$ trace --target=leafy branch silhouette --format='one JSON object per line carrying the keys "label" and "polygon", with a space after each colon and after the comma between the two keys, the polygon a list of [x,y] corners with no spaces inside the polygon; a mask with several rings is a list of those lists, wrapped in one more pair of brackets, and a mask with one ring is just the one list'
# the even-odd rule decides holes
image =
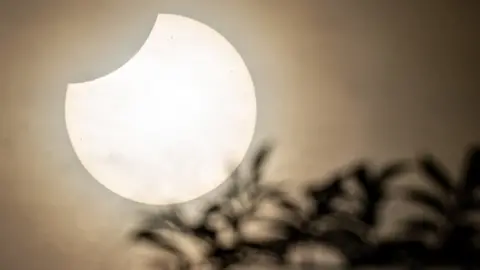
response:
{"label": "leafy branch silhouette", "polygon": [[[304,244],[313,244],[333,247],[344,255],[346,266],[353,268],[368,265],[400,264],[412,269],[420,269],[424,266],[446,264],[460,266],[464,269],[478,269],[480,251],[473,240],[480,235],[471,217],[480,210],[479,188],[480,184],[480,148],[474,145],[466,155],[463,170],[459,179],[455,180],[439,161],[427,154],[415,161],[416,171],[427,181],[437,187],[438,193],[414,189],[408,190],[408,199],[431,210],[436,216],[432,218],[410,219],[405,222],[405,239],[388,240],[379,238],[377,234],[380,221],[383,217],[380,210],[389,197],[386,192],[387,187],[396,179],[415,168],[410,161],[395,161],[377,169],[370,163],[363,161],[340,173],[307,186],[302,196],[310,202],[312,207],[306,209],[295,199],[277,185],[264,183],[264,167],[272,151],[272,147],[267,145],[259,149],[251,163],[249,177],[243,178],[237,169],[231,176],[232,182],[223,199],[209,206],[204,212],[200,221],[193,225],[184,220],[177,206],[148,218],[130,235],[133,242],[144,242],[174,255],[178,260],[178,269],[196,269],[201,266],[208,266],[217,269],[224,269],[234,265],[259,262],[259,255],[264,255],[270,263],[282,266],[293,264],[288,255],[298,246]],[[361,189],[364,196],[359,201],[361,212],[351,213],[340,210],[334,205],[337,199],[349,199],[344,183],[352,178]],[[201,258],[192,258],[179,244],[168,237],[168,233],[183,234],[204,244]],[[249,236],[243,227],[251,222],[266,224],[266,229],[257,230],[277,233],[275,237],[256,239]],[[266,203],[274,204],[282,214],[278,217],[262,216],[259,210]],[[432,235],[437,241],[437,246],[428,246],[424,235]],[[229,241],[221,240],[225,234],[231,235]]]}
{"label": "leafy branch silhouette", "polygon": [[451,263],[471,264],[475,263],[475,257],[479,255],[472,240],[480,233],[470,218],[473,212],[480,210],[480,199],[477,194],[480,184],[480,147],[472,147],[467,154],[464,163],[464,168],[459,179],[455,180],[444,166],[431,155],[427,155],[421,158],[419,162],[420,171],[426,178],[432,184],[439,189],[440,194],[433,194],[430,192],[417,189],[411,190],[409,196],[411,200],[427,207],[436,214],[437,218],[412,220],[407,223],[409,232],[416,235],[423,234],[433,234],[438,241],[437,254],[442,255],[442,257],[452,259]]}

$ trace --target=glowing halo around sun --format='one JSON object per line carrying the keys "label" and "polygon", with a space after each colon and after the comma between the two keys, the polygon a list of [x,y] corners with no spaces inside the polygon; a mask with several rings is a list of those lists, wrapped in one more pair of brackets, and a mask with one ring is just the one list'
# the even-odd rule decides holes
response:
{"label": "glowing halo around sun", "polygon": [[189,201],[207,193],[217,187],[228,178],[232,171],[243,159],[248,149],[254,133],[256,117],[256,102],[253,82],[245,63],[233,46],[220,34],[204,24],[182,16],[160,13],[148,38],[138,53],[120,68],[105,76],[91,81],[68,85],[65,104],[65,115],[67,130],[74,150],[86,170],[99,182],[113,192],[128,199],[145,204],[160,205]]}

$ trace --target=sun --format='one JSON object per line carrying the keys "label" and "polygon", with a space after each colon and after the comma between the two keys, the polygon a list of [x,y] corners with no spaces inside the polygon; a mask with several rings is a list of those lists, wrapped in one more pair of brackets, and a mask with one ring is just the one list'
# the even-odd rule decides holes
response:
{"label": "sun", "polygon": [[170,14],[159,14],[150,35],[138,53],[120,68],[105,76],[91,81],[68,85],[65,104],[65,117],[67,129],[73,148],[83,166],[96,180],[113,192],[128,199],[145,204],[160,205],[184,202],[194,199],[214,189],[227,179],[234,167],[240,163],[247,152],[254,133],[256,118],[256,102],[254,85],[246,64],[233,46],[219,33],[202,23],[186,17]]}

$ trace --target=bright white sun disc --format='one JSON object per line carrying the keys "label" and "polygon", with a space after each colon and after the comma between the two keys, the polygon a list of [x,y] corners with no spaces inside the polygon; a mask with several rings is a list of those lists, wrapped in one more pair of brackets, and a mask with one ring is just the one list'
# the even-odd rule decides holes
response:
{"label": "bright white sun disc", "polygon": [[244,61],[232,45],[216,31],[197,21],[177,15],[160,14],[146,42],[135,56],[119,69],[105,76],[92,81],[68,85],[66,96],[65,111],[67,130],[74,150],[82,164],[91,175],[107,188],[121,196],[137,202],[156,205],[185,202],[205,194],[214,189],[227,179],[235,165],[239,164],[245,155],[253,136],[256,117],[256,105],[254,85]]}

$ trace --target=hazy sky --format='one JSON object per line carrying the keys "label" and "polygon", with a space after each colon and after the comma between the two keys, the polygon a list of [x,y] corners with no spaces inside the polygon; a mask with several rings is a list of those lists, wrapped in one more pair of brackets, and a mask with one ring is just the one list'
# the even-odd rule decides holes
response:
{"label": "hazy sky", "polygon": [[269,168],[271,178],[290,178],[294,181],[320,176],[362,157],[384,163],[392,158],[411,157],[425,151],[432,151],[455,170],[467,144],[480,141],[480,68],[479,7],[474,1],[387,1],[289,0],[171,1],[1,0],[0,5],[0,212],[0,264],[3,269],[45,270],[128,269],[123,254],[128,247],[122,234],[137,221],[143,207],[120,198],[99,185],[80,165],[68,141],[64,120],[64,100],[67,83],[84,81],[107,74],[124,63],[139,49],[149,32],[158,13],[173,13],[187,16],[205,23],[223,34],[241,53],[252,74],[257,89],[258,109],[257,139],[272,138],[278,146]]}

